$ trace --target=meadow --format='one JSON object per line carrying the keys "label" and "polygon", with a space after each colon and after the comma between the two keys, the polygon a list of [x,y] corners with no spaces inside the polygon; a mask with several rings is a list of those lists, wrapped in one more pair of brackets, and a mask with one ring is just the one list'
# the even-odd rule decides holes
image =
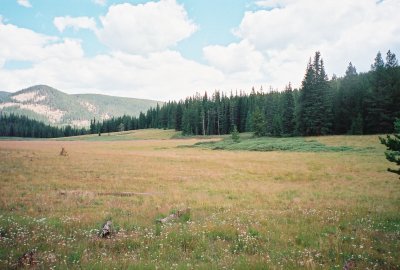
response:
{"label": "meadow", "polygon": [[[232,142],[229,137],[183,138],[172,130],[141,130],[52,140],[0,140],[0,270],[16,267],[19,256],[34,249],[37,269],[341,269],[350,261],[354,269],[400,269],[400,181],[396,175],[386,172],[391,165],[384,157],[384,147],[379,143],[378,136],[334,136],[303,138],[272,138],[252,139],[245,133],[239,143]],[[103,223],[109,219],[113,222],[114,233],[110,239],[99,238],[98,233]],[[156,223],[157,219],[190,207],[190,213],[165,224]],[[132,192],[145,193],[132,196],[98,195],[103,192]],[[67,156],[59,155],[62,147],[68,152]]]}

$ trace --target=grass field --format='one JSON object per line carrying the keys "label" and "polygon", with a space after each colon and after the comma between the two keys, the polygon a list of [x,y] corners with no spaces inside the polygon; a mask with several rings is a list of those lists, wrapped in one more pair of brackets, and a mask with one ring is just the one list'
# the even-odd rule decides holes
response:
{"label": "grass field", "polygon": [[[244,140],[236,145],[229,141],[203,140],[199,138],[177,139],[175,131],[146,130],[98,136],[85,136],[60,140],[0,141],[0,269],[13,268],[21,254],[34,249],[39,269],[294,269],[342,269],[344,264],[351,260],[357,265],[354,269],[400,269],[400,181],[397,176],[386,171],[391,164],[385,160],[383,147],[376,136],[337,136],[306,138],[273,139],[269,138]],[[164,225],[156,223],[156,219],[188,207],[192,208],[190,214]],[[103,223],[111,218],[116,233],[109,239],[100,239],[97,234]],[[149,194],[127,197],[98,195],[97,192],[144,192]],[[59,156],[62,146],[68,151],[68,156]]]}

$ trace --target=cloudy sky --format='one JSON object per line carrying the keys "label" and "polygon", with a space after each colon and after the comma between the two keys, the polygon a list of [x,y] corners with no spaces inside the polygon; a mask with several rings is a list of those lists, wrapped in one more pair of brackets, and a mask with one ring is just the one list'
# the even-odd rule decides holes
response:
{"label": "cloudy sky", "polygon": [[198,92],[221,90],[250,90],[252,86],[258,87],[281,89],[289,82],[296,86],[300,85],[309,58],[317,50],[321,51],[328,74],[343,75],[350,60],[360,71],[368,71],[377,51],[384,53],[389,49],[400,56],[400,0],[202,0],[37,0],[1,0],[0,11],[0,90],[13,92],[37,84],[47,84],[68,93],[95,93],[161,100],[180,99]]}

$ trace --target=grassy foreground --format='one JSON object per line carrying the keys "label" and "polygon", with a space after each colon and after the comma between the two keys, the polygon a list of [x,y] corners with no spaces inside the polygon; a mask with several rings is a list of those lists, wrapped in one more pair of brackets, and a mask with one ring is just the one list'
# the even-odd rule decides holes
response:
{"label": "grassy foreground", "polygon": [[[69,141],[48,140],[38,141],[0,141],[0,270],[13,267],[21,255],[30,250],[35,250],[39,269],[266,269],[342,269],[345,262],[352,260],[358,269],[400,269],[400,182],[397,176],[386,171],[389,164],[384,157],[384,147],[380,145],[377,136],[339,136],[308,138],[302,141],[298,138],[262,140],[257,143],[251,140],[241,142],[253,145],[282,145],[270,152],[237,150],[229,151],[208,149],[205,144],[189,148],[180,146],[200,143],[201,139],[170,139],[177,134],[172,131],[147,130],[99,136],[86,136]],[[156,219],[187,207],[191,208],[190,215],[164,225],[156,224]],[[116,232],[111,239],[99,239],[97,234],[102,224],[108,219],[112,220]],[[124,192],[146,192],[150,194],[127,197],[99,196],[97,192]],[[314,152],[308,143],[300,151],[294,147],[308,141],[320,147]],[[61,146],[67,150],[69,156],[59,156]],[[69,191],[63,196],[59,191]],[[344,151],[329,151],[336,148]]]}

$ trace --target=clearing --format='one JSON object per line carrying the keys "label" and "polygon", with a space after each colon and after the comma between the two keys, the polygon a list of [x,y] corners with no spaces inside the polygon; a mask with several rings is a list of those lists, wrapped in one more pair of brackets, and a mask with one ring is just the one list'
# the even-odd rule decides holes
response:
{"label": "clearing", "polygon": [[[359,269],[400,269],[400,181],[397,176],[386,171],[391,164],[387,162],[377,136],[331,136],[325,137],[276,139],[268,138],[244,140],[238,144],[233,144],[226,135],[224,141],[204,140],[198,137],[183,139],[172,130],[142,130],[68,138],[62,140],[0,141],[0,268],[11,268],[24,253],[33,249],[39,268],[78,269],[130,269],[194,269],[342,269],[345,262],[353,261]],[[187,206],[191,209],[189,214],[162,225],[155,221]],[[110,239],[101,239],[96,235],[106,220],[112,220],[115,233]],[[131,196],[113,196],[120,192],[145,193]],[[67,156],[59,156],[62,146],[67,152]]]}

